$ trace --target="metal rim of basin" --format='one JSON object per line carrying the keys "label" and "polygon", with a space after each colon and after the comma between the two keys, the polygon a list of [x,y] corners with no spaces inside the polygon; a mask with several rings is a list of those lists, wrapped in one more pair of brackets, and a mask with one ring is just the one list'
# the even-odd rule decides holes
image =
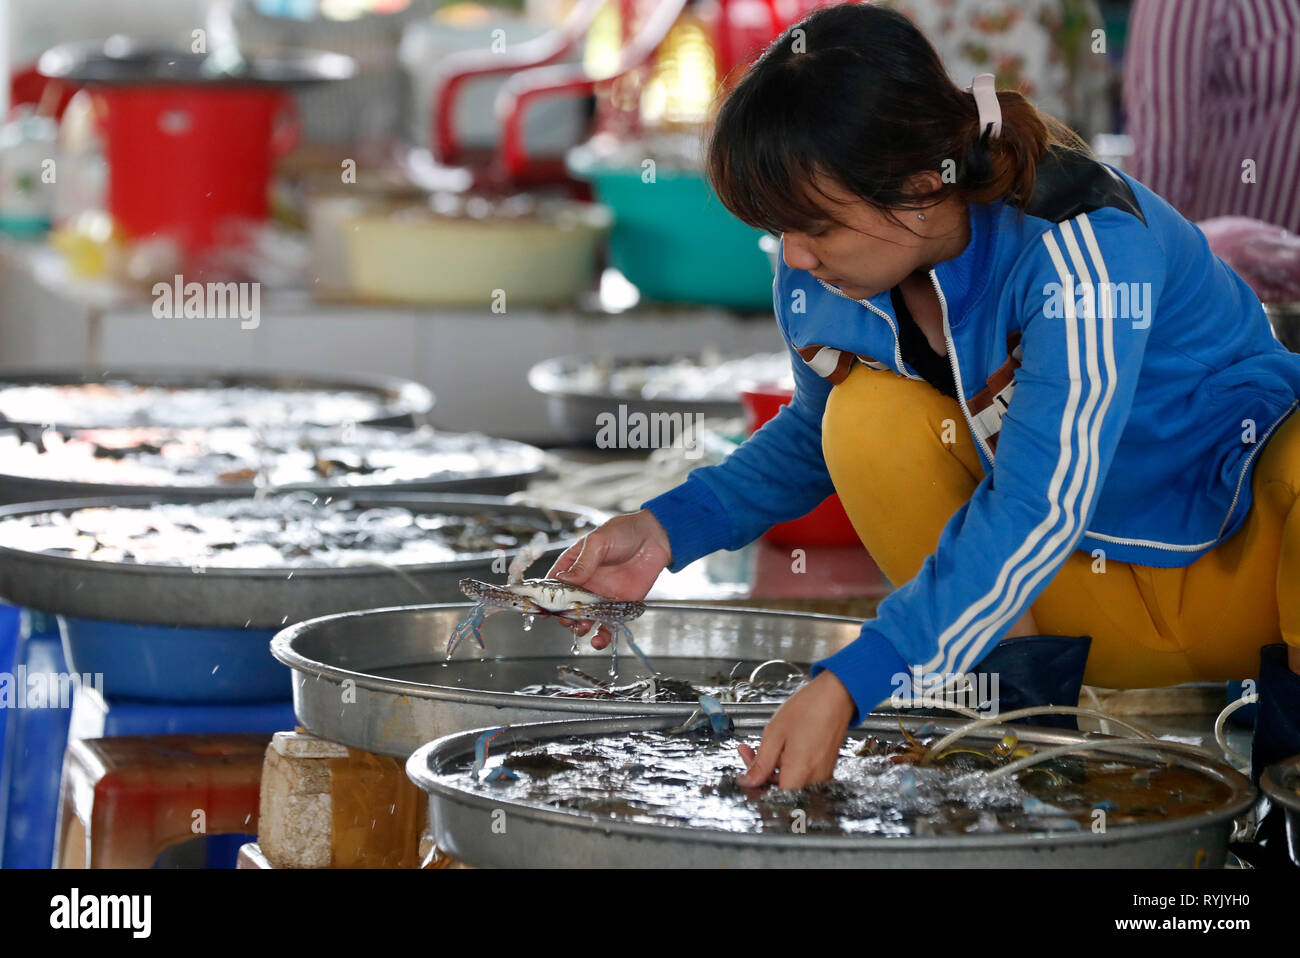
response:
{"label": "metal rim of basin", "polygon": [[1300,793],[1295,789],[1300,788],[1300,754],[1266,767],[1260,778],[1260,789],[1270,800],[1283,807],[1292,815],[1300,815]]}

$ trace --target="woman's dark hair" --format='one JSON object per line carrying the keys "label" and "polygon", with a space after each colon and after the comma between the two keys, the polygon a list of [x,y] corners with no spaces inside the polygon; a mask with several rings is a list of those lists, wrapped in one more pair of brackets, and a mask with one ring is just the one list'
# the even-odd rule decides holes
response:
{"label": "woman's dark hair", "polygon": [[[1017,91],[998,91],[1003,121],[999,138],[980,130],[974,95],[953,83],[934,48],[914,24],[898,12],[864,3],[847,3],[819,10],[788,29],[752,64],[720,106],[707,144],[707,173],[722,203],[742,221],[773,233],[804,229],[829,215],[815,200],[816,175],[827,177],[875,207],[887,211],[930,207],[955,193],[969,203],[1002,201],[1022,207],[1033,193],[1036,161],[1052,145],[1088,152],[1087,146],[1065,125],[1038,110]],[[907,192],[907,179],[922,171],[951,172],[938,189],[927,193]]]}

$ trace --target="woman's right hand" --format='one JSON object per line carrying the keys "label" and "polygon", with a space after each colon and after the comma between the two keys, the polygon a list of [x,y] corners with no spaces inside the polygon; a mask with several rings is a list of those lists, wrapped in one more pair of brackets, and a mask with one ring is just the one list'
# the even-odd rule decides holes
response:
{"label": "woman's right hand", "polygon": [[[616,516],[585,536],[562,554],[553,565],[548,576],[613,599],[630,601],[643,599],[659,575],[671,562],[671,548],[666,531],[652,513],[644,509],[634,513]],[[607,647],[612,637],[608,629],[602,626],[592,640],[592,646],[598,650]],[[585,635],[593,624],[586,619],[570,627],[577,635]]]}

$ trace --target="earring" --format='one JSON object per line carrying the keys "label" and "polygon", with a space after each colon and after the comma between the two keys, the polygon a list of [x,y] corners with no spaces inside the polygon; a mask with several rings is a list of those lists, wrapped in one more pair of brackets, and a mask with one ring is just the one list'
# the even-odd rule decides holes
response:
{"label": "earring", "polygon": [[922,221],[926,220],[926,217],[924,213],[917,213],[917,218]]}

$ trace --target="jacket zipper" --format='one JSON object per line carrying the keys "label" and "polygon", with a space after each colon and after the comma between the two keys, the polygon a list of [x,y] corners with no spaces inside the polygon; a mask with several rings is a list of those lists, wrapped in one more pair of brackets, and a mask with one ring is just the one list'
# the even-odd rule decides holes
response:
{"label": "jacket zipper", "polygon": [[827,290],[838,296],[858,303],[867,307],[886,321],[889,325],[893,333],[895,342],[895,355],[896,365],[901,374],[911,379],[919,379],[922,377],[914,376],[907,372],[902,359],[898,328],[891,317],[866,299],[856,300],[836,287],[817,277],[813,277]]}
{"label": "jacket zipper", "polygon": [[946,345],[955,387],[958,394],[959,403],[968,425],[971,434],[980,446],[990,464],[994,461],[992,451],[983,438],[974,430],[973,421],[968,409],[956,354],[955,343],[950,331],[948,305],[935,271],[931,269],[928,273],[940,304]]}

